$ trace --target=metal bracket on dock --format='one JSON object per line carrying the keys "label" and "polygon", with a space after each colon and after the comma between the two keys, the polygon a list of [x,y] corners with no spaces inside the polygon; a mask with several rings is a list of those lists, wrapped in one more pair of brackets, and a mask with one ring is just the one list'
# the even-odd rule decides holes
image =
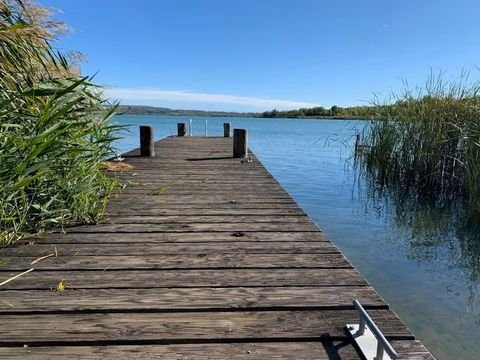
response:
{"label": "metal bracket on dock", "polygon": [[369,360],[395,360],[399,357],[396,352],[378,328],[360,303],[354,299],[353,304],[360,316],[360,324],[348,324],[346,325],[349,332],[366,359]]}

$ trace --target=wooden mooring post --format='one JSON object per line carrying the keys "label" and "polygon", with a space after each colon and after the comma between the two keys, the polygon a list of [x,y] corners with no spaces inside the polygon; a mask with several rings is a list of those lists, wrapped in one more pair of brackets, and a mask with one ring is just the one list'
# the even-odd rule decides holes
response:
{"label": "wooden mooring post", "polygon": [[248,131],[245,129],[234,129],[233,134],[233,157],[236,158],[243,158],[247,157],[248,153]]}
{"label": "wooden mooring post", "polygon": [[360,134],[358,134],[356,135],[355,148],[355,155],[357,154],[359,149],[361,145],[360,140],[361,142],[360,138]]}
{"label": "wooden mooring post", "polygon": [[154,145],[154,134],[153,127],[149,126],[140,126],[140,156],[145,157],[153,157],[155,156]]}
{"label": "wooden mooring post", "polygon": [[224,132],[224,137],[231,137],[231,123],[225,123],[223,124]]}
{"label": "wooden mooring post", "polygon": [[178,123],[177,126],[178,136],[181,137],[185,136],[186,134],[186,124],[184,123]]}

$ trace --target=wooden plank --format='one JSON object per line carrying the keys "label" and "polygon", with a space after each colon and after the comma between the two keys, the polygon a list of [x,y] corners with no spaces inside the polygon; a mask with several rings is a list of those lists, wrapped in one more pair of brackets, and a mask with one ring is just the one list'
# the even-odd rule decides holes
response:
{"label": "wooden plank", "polygon": [[179,192],[183,191],[198,192],[196,191],[203,192],[202,191],[214,193],[218,193],[237,190],[239,186],[245,186],[247,183],[250,192],[254,192],[271,194],[276,193],[281,194],[285,194],[285,190],[280,185],[273,182],[264,184],[249,182],[246,183],[242,182],[226,182],[218,183],[183,181],[176,181],[156,183],[151,183],[146,181],[142,183],[130,182],[126,182],[126,188],[122,190],[122,194],[130,193],[134,194],[136,193],[149,192],[160,187],[165,188],[166,191]]}
{"label": "wooden plank", "polygon": [[[237,286],[241,287],[296,286],[364,286],[368,285],[365,279],[354,269],[230,269],[222,270],[218,269],[212,270],[171,270],[167,271],[159,270],[145,271],[141,270],[129,271],[114,271],[107,269],[109,271],[73,271],[69,270],[49,271],[34,271],[0,288],[0,295],[2,290],[51,289],[55,289],[60,281],[65,280],[69,289],[141,288],[190,287],[232,287]],[[0,272],[0,283],[19,272]]]}
{"label": "wooden plank", "polygon": [[293,215],[304,216],[304,212],[299,208],[261,208],[257,209],[253,208],[231,208],[219,209],[205,208],[201,209],[189,208],[185,208],[181,209],[177,208],[170,208],[160,207],[154,208],[150,207],[146,208],[139,208],[135,209],[109,206],[106,214],[106,218],[114,216],[134,215],[139,216],[196,216],[205,215],[236,216],[270,216]]}
{"label": "wooden plank", "polygon": [[289,232],[296,231],[305,232],[312,231],[320,231],[314,223],[304,223],[300,224],[292,223],[253,223],[239,222],[237,223],[184,223],[178,224],[174,223],[156,224],[137,224],[133,223],[127,224],[105,224],[69,227],[64,229],[70,233],[139,233],[143,232],[147,233],[156,232],[223,232],[227,231],[232,232],[242,232],[253,231],[257,232],[266,231],[285,231]]}
{"label": "wooden plank", "polygon": [[127,207],[131,209],[158,208],[181,209],[209,209],[213,208],[220,209],[271,209],[294,208],[298,208],[298,205],[290,199],[283,200],[267,199],[233,199],[214,201],[207,199],[204,201],[197,201],[193,200],[189,201],[164,202],[160,201],[159,197],[152,197],[149,203],[147,204],[140,199],[129,201],[125,201],[120,198],[114,198],[109,200],[108,209],[113,208],[123,208]]}
{"label": "wooden plank", "polygon": [[108,217],[104,219],[104,223],[115,224],[160,224],[175,223],[173,224],[208,223],[212,224],[215,223],[253,223],[257,224],[262,223],[286,223],[307,224],[309,228],[312,223],[310,219],[305,215],[282,215],[278,216],[260,215],[235,215],[231,216],[225,215],[203,215],[189,216],[185,215],[175,216],[147,216],[132,215],[128,216],[118,216]]}
{"label": "wooden plank", "polygon": [[44,244],[40,243],[6,248],[2,251],[3,255],[8,257],[19,256],[40,257],[51,253],[55,253],[59,256],[64,257],[81,255],[84,256],[115,256],[134,255],[139,256],[147,254],[152,255],[207,254],[277,254],[320,254],[339,253],[339,251],[332,243],[324,241],[312,242],[314,241],[300,242],[262,242],[264,243],[236,241],[232,238],[229,242],[218,242],[207,243],[203,242],[193,243],[164,243],[160,245],[156,243],[151,243],[125,244],[97,242],[94,247],[92,244]]}
{"label": "wooden plank", "polygon": [[[134,269],[138,270],[153,269],[185,269],[218,268],[343,268],[351,268],[351,265],[341,253],[320,254],[233,254],[199,253],[197,254],[165,255],[121,256],[86,256],[78,255],[70,257],[51,257],[35,264],[35,269],[46,270],[107,270],[123,270]],[[36,257],[4,257],[5,265],[1,267],[0,272],[15,270],[26,270],[32,267],[31,263]]]}
{"label": "wooden plank", "polygon": [[[170,341],[206,340],[265,339],[332,339],[347,338],[345,327],[347,323],[358,322],[358,313],[354,310],[322,310],[320,311],[261,311],[227,312],[147,313],[77,313],[60,316],[54,314],[2,315],[2,328],[9,331],[3,331],[0,340],[0,345],[57,343],[62,341],[70,343],[107,342],[112,344],[130,341],[156,341],[163,343]],[[407,339],[414,340],[410,332],[394,313],[387,310],[370,310],[369,314],[385,336],[391,339]]]}
{"label": "wooden plank", "polygon": [[[176,174],[172,172],[166,173],[155,173],[153,170],[148,173],[145,171],[139,169],[135,169],[135,165],[133,163],[134,170],[127,172],[119,172],[115,173],[115,177],[124,181],[130,181],[134,183],[139,183],[140,187],[142,183],[162,184],[166,181],[176,183],[176,181],[207,182],[218,183],[220,178],[223,184],[223,180],[227,183],[234,183],[239,184],[237,176],[238,172],[232,173],[224,173],[223,178],[209,177],[204,174],[197,174],[193,173],[186,177],[181,177],[181,174]],[[279,184],[276,180],[268,175],[264,174],[247,173],[241,178],[246,183],[270,183]]]}
{"label": "wooden plank", "polygon": [[362,286],[333,287],[272,287],[188,288],[119,289],[84,289],[76,290],[68,289],[62,292],[56,292],[48,290],[10,291],[0,291],[0,313],[43,312],[114,311],[171,311],[175,310],[252,309],[299,309],[303,308],[330,309],[353,309],[352,301],[357,298],[365,308],[387,308],[385,304],[371,287]]}
{"label": "wooden plank", "polygon": [[[167,360],[186,360],[190,359],[201,360],[221,359],[238,360],[258,360],[273,359],[280,360],[303,359],[330,360],[359,360],[360,356],[350,340],[333,341],[329,340],[311,342],[295,342],[291,341],[281,342],[241,343],[206,344],[137,345],[85,346],[79,347],[69,346],[47,347],[30,347],[0,348],[0,357],[7,359],[43,360],[70,359],[96,360],[109,358],[120,359],[136,359],[155,358]],[[401,360],[430,360],[434,359],[418,341],[412,340],[393,340],[392,344],[399,354]]]}
{"label": "wooden plank", "polygon": [[[123,179],[128,180],[127,185],[133,188],[158,187],[163,185],[168,186],[173,186],[177,187],[182,186],[198,185],[222,188],[225,186],[230,186],[230,187],[243,185],[254,186],[260,186],[264,187],[269,186],[274,186],[283,189],[283,187],[273,178],[264,176],[248,177],[240,179],[234,177],[216,178],[209,178],[199,175],[192,175],[191,177],[180,179],[176,176],[169,174],[158,174],[158,176],[153,176],[149,179],[144,181],[137,181],[131,179],[133,172],[129,174],[125,173],[121,173],[116,177],[119,179]],[[134,176],[142,176],[142,174],[138,174]]]}
{"label": "wooden plank", "polygon": [[390,342],[392,346],[396,351],[399,355],[399,359],[424,360],[434,360],[434,357],[420,341],[416,340],[405,341],[391,340]]}
{"label": "wooden plank", "polygon": [[[153,208],[195,208],[200,209],[208,207],[211,208],[216,207],[220,209],[227,208],[270,208],[289,207],[293,208],[298,206],[291,200],[279,199],[237,199],[223,199],[216,201],[206,198],[201,200],[199,199],[195,200],[195,199],[183,202],[177,199],[177,200],[164,201],[159,197],[152,197],[150,200],[150,207]],[[128,207],[132,209],[146,208],[145,202],[141,199],[131,199],[127,201],[124,199],[119,199],[117,200],[110,200],[113,207]]]}
{"label": "wooden plank", "polygon": [[[185,189],[174,189],[163,186],[153,187],[150,189],[142,189],[126,188],[122,191],[121,196],[122,199],[140,199],[144,201],[155,198],[158,200],[163,200],[169,203],[177,197],[185,197],[186,200],[197,198],[210,199],[226,199],[230,201],[230,199],[256,199],[258,203],[259,199],[271,200],[275,199],[284,200],[289,200],[290,198],[288,194],[275,191],[260,190],[256,192],[257,196],[252,196],[245,194],[240,194],[234,195],[238,188],[234,189],[198,189],[185,187]],[[158,189],[161,193],[155,193]]]}
{"label": "wooden plank", "polygon": [[141,194],[117,194],[112,195],[112,198],[118,197],[122,198],[120,202],[140,201],[147,202],[176,203],[180,202],[184,203],[215,202],[225,202],[240,201],[258,203],[266,202],[275,203],[283,203],[287,202],[293,205],[296,205],[288,195],[272,193],[273,194],[253,194],[239,193],[235,194],[222,192],[221,194],[212,194],[208,192],[203,193],[197,192],[199,193],[185,193],[153,195]]}
{"label": "wooden plank", "polygon": [[143,175],[141,176],[152,177],[159,172],[154,166],[157,165],[169,170],[169,175],[176,175],[180,177],[184,177],[188,175],[201,175],[210,178],[220,177],[223,173],[228,176],[235,177],[235,175],[242,176],[244,175],[260,177],[261,175],[265,176],[269,176],[268,172],[260,166],[232,166],[232,164],[225,164],[224,166],[214,165],[207,167],[199,167],[196,163],[189,166],[184,165],[175,167],[155,162],[151,168],[140,168],[137,163],[133,163],[134,168],[129,172],[123,172],[123,174],[135,174],[136,177],[140,171]]}
{"label": "wooden plank", "polygon": [[54,233],[44,234],[36,238],[32,238],[28,240],[30,242],[46,244],[73,243],[78,244],[83,243],[102,244],[111,243],[139,243],[144,244],[151,243],[174,242],[182,243],[223,242],[241,241],[244,242],[268,242],[272,241],[281,242],[312,242],[325,241],[329,242],[325,234],[318,232],[248,232],[223,232],[183,233],[79,233]]}

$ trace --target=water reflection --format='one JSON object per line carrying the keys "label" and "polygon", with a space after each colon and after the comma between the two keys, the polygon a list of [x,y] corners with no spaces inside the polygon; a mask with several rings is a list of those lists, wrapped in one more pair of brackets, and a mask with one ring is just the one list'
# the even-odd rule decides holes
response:
{"label": "water reflection", "polygon": [[[370,177],[362,175],[360,179],[358,188],[361,194],[363,211],[376,214],[378,218],[387,222],[386,241],[392,245],[409,260],[426,267],[429,271],[438,272],[449,272],[449,276],[463,283],[468,291],[466,295],[467,314],[473,318],[476,324],[480,326],[480,219],[471,216],[465,203],[461,202],[437,202],[421,198],[412,192],[408,193],[381,188],[376,181]],[[447,291],[456,296],[463,296],[452,286],[447,286]]]}

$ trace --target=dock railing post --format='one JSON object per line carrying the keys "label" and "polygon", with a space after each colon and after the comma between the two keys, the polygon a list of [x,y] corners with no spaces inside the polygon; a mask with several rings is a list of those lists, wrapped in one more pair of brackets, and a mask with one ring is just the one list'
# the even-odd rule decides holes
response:
{"label": "dock railing post", "polygon": [[231,137],[231,123],[225,123],[223,124],[224,130],[224,137]]}
{"label": "dock railing post", "polygon": [[247,129],[234,129],[233,134],[233,157],[236,158],[243,158],[247,157],[248,153],[248,133]]}
{"label": "dock railing post", "polygon": [[186,132],[186,124],[184,123],[179,123],[177,124],[178,136],[181,137],[185,136]]}
{"label": "dock railing post", "polygon": [[155,156],[154,145],[154,134],[153,127],[149,126],[140,126],[140,156],[145,157],[153,157]]}

